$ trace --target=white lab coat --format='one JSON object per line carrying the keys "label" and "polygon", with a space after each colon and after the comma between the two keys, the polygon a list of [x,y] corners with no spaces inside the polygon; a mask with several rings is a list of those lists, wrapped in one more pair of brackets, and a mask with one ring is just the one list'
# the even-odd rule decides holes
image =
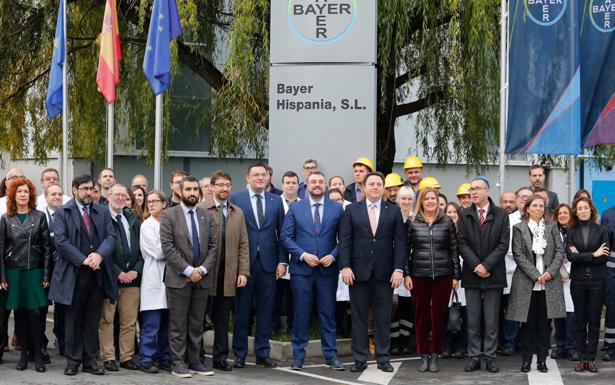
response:
{"label": "white lab coat", "polygon": [[140,298],[140,311],[167,309],[167,305],[166,288],[164,282],[165,260],[162,250],[159,232],[160,224],[153,216],[151,216],[143,222],[140,228],[140,247],[144,263],[141,283]]}
{"label": "white lab coat", "polygon": [[507,287],[504,288],[503,293],[504,295],[510,294],[510,290],[512,282],[512,277],[517,266],[512,253],[513,226],[521,222],[521,214],[519,210],[509,214],[510,230],[509,248],[505,258],[505,265],[506,271]]}

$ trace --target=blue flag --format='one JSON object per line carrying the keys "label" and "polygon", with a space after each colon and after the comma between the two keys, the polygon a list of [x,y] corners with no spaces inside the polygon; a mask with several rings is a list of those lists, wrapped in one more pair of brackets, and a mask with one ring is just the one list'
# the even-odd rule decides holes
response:
{"label": "blue flag", "polygon": [[66,42],[64,32],[64,1],[60,0],[55,35],[53,43],[53,51],[52,60],[50,68],[48,88],[46,103],[47,114],[50,119],[55,117],[63,112],[63,68],[65,60],[66,48]]}
{"label": "blue flag", "polygon": [[158,95],[170,87],[170,42],[182,33],[182,29],[177,9],[177,5],[175,0],[154,0],[143,64],[143,70],[146,77],[150,83],[154,94]]}

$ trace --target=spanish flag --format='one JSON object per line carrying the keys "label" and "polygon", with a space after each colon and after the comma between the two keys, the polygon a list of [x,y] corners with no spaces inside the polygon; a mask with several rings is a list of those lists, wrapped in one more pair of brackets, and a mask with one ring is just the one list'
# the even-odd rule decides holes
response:
{"label": "spanish flag", "polygon": [[100,52],[96,82],[100,91],[108,104],[114,103],[116,97],[115,87],[119,82],[119,61],[121,57],[120,39],[118,27],[116,4],[116,0],[107,0],[105,10],[102,31],[100,37]]}

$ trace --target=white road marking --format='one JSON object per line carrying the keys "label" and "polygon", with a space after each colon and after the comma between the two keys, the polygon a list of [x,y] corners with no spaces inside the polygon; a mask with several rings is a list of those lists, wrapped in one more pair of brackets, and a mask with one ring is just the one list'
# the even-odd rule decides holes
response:
{"label": "white road marking", "polygon": [[532,363],[532,368],[530,372],[528,372],[528,385],[563,385],[563,383],[559,369],[556,361],[548,357],[546,361],[547,366],[549,370],[547,373],[543,373],[539,372],[536,368],[535,363]]}
{"label": "white road marking", "polygon": [[297,375],[309,377],[318,379],[339,384],[354,385],[365,385],[359,383],[332,378],[315,374],[309,373],[302,371],[296,371],[289,368],[275,368],[275,370],[281,371]]}
{"label": "white road marking", "polygon": [[[400,362],[418,360],[421,358],[419,357],[406,357],[402,358],[395,358],[390,360],[390,362]],[[325,367],[328,365],[324,364],[312,364],[310,365],[304,365],[304,368],[314,368]],[[350,366],[354,364],[354,361],[352,361],[347,363],[343,363],[344,366]],[[376,360],[371,360],[373,361],[367,361],[368,364],[376,364]]]}
{"label": "white road marking", "polygon": [[401,365],[401,362],[393,362],[392,365],[394,369],[393,372],[384,372],[378,369],[376,365],[369,365],[367,369],[362,373],[358,380],[359,381],[377,384],[382,385],[388,385],[395,375]]}

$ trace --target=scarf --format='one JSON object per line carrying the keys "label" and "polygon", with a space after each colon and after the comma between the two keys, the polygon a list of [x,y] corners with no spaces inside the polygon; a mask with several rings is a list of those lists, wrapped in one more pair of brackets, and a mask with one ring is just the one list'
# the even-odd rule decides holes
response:
{"label": "scarf", "polygon": [[543,255],[545,251],[547,244],[545,237],[545,222],[543,217],[538,224],[531,219],[528,220],[528,226],[533,236],[532,251],[538,255]]}

